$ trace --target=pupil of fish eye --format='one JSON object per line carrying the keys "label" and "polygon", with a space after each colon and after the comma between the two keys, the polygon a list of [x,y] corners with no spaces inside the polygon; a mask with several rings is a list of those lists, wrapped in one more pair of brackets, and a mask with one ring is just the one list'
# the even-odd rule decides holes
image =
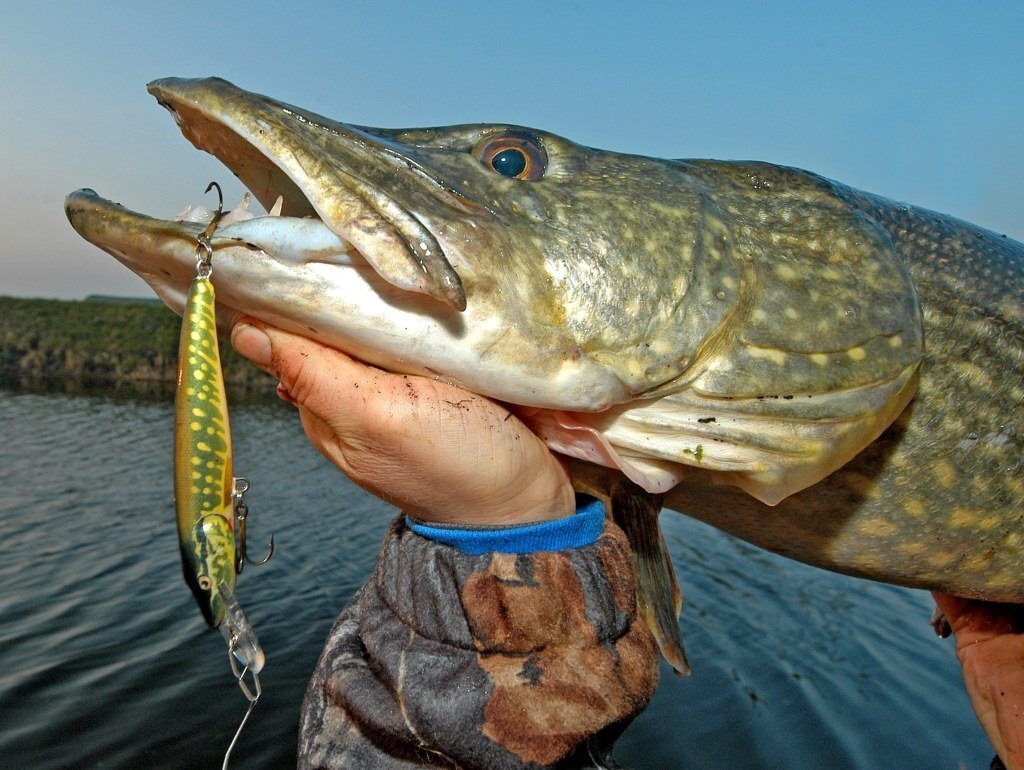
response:
{"label": "pupil of fish eye", "polygon": [[491,161],[491,165],[498,173],[511,178],[515,178],[524,172],[527,166],[527,157],[523,151],[515,148],[510,148],[501,151],[494,156]]}

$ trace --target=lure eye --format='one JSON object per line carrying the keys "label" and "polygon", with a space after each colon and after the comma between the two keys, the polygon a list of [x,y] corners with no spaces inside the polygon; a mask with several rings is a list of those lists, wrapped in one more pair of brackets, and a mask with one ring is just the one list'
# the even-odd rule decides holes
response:
{"label": "lure eye", "polygon": [[530,136],[519,133],[508,133],[498,136],[487,137],[478,144],[473,153],[484,166],[505,177],[527,181],[538,181],[544,176],[547,163],[547,156],[539,142]]}
{"label": "lure eye", "polygon": [[211,579],[207,576],[204,575],[199,577],[197,582],[200,589],[205,591],[210,589],[212,585]]}

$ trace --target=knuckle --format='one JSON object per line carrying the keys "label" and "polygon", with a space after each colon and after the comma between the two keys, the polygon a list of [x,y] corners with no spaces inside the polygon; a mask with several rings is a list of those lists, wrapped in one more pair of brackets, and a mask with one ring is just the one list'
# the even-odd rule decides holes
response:
{"label": "knuckle", "polygon": [[319,388],[316,362],[312,360],[314,356],[309,350],[302,349],[297,352],[281,355],[275,355],[275,370],[281,384],[294,401],[301,405],[307,404]]}

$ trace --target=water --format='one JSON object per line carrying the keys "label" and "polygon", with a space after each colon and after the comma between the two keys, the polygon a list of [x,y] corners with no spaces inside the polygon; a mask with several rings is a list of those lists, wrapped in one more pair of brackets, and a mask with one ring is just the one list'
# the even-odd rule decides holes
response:
{"label": "water", "polygon": [[[0,768],[217,768],[246,705],[230,673],[222,638],[206,627],[181,577],[171,502],[171,407],[169,402],[0,392]],[[687,601],[681,623],[695,674],[683,679],[665,670],[653,705],[625,732],[615,756],[633,768],[986,768],[992,753],[970,710],[949,641],[937,641],[927,624],[932,602],[926,594],[825,573],[773,556],[681,516],[665,513],[662,519]],[[271,768],[293,766],[300,699],[332,620],[370,571],[393,510],[356,488],[309,447],[290,408],[248,404],[232,409],[237,472],[251,477],[252,549],[258,550],[273,529],[278,549],[269,565],[243,573],[237,592],[267,651],[264,693],[233,755],[235,768]]]}

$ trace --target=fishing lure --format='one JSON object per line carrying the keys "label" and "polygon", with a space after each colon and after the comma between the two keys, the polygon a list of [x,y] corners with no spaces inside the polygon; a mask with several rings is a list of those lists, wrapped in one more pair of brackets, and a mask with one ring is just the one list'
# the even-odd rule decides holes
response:
{"label": "fishing lure", "polygon": [[[184,578],[191,589],[209,626],[219,628],[228,644],[231,668],[250,705],[224,757],[225,768],[236,741],[262,691],[258,676],[265,663],[264,653],[234,594],[236,578],[246,564],[246,525],[248,510],[243,498],[250,482],[233,476],[231,439],[224,382],[219,353],[215,313],[215,290],[211,281],[213,248],[210,241],[223,215],[223,197],[219,185],[212,181],[205,191],[216,188],[219,200],[217,211],[196,243],[196,276],[189,289],[182,318],[175,411],[174,476],[175,508]],[[260,564],[265,563],[273,553],[273,537],[268,552]]]}

